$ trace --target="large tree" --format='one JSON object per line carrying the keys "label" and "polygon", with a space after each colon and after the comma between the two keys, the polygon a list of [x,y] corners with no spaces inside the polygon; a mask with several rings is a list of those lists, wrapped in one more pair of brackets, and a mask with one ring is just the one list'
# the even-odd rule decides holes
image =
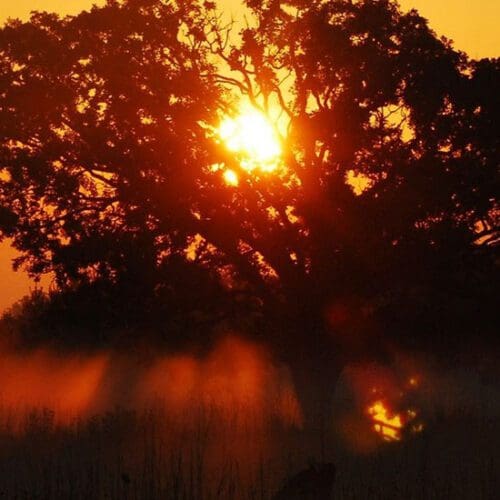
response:
{"label": "large tree", "polygon": [[[138,316],[152,295],[162,295],[176,309],[192,290],[191,298],[214,294],[216,283],[209,276],[204,278],[185,262],[184,251],[193,232],[190,221],[204,165],[211,164],[206,132],[198,125],[215,119],[220,105],[220,91],[209,79],[214,68],[207,62],[205,49],[186,35],[200,11],[196,1],[176,5],[170,2],[132,1],[114,2],[75,17],[60,18],[53,14],[35,13],[28,23],[10,20],[0,32],[1,69],[0,94],[0,235],[13,237],[13,244],[21,253],[15,264],[25,267],[33,276],[53,272],[60,289],[80,287],[92,288],[77,299],[87,303],[87,295],[104,293],[113,305],[126,300],[117,316],[133,311]],[[106,283],[119,284],[111,292]]]}
{"label": "large tree", "polygon": [[[203,278],[203,290],[218,290],[218,295],[203,295],[215,308],[224,293],[265,317],[268,342],[291,368],[307,421],[313,426],[325,410],[334,380],[347,361],[385,354],[380,312],[397,303],[396,311],[427,296],[437,300],[458,286],[485,288],[477,270],[487,269],[497,237],[496,207],[499,99],[493,90],[500,80],[498,60],[472,61],[434,34],[415,10],[404,15],[394,1],[246,1],[251,13],[249,24],[238,33],[234,24],[225,25],[213,2],[171,2],[128,0],[65,19],[39,13],[27,23],[9,22],[0,33],[2,76],[0,91],[1,158],[0,228],[23,254],[21,261],[33,274],[55,271],[60,287],[93,281],[120,283],[159,297],[164,289],[183,294],[185,306],[199,291],[195,283]],[[282,112],[276,127],[282,153],[273,169],[248,168],[248,159],[225,148],[216,131],[225,114],[237,113],[240,96],[265,115]],[[228,183],[221,174],[230,168],[239,182]],[[412,331],[411,340],[427,333]],[[383,331],[395,338],[401,331]]]}
{"label": "large tree", "polygon": [[[448,348],[468,328],[491,326],[492,290],[484,275],[492,269],[493,248],[498,238],[498,122],[499,98],[492,90],[500,81],[498,60],[470,61],[465,54],[455,51],[447,39],[439,39],[415,10],[403,15],[395,1],[249,1],[252,23],[240,32],[240,42],[228,45],[215,15],[207,14],[198,27],[208,47],[226,63],[217,80],[240,93],[264,114],[276,116],[276,108],[286,117],[287,129],[282,135],[283,165],[272,174],[247,168],[240,158],[230,164],[241,180],[237,188],[227,189],[226,199],[219,193],[201,204],[201,234],[230,257],[236,270],[253,263],[254,275],[244,275],[268,307],[266,315],[279,317],[279,325],[271,340],[290,365],[309,421],[327,401],[336,375],[345,363],[362,357],[385,356],[388,339],[404,340],[412,346],[430,345]],[[491,314],[487,322],[478,321],[478,304],[485,316]],[[278,119],[277,132],[283,131]]]}

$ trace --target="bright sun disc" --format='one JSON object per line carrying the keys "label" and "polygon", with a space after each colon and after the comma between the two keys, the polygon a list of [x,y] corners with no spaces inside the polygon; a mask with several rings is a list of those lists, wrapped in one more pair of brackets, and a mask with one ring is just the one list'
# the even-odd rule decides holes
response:
{"label": "bright sun disc", "polygon": [[271,171],[275,169],[282,151],[279,139],[274,127],[267,117],[256,109],[250,106],[245,106],[237,116],[224,118],[218,130],[218,134],[227,148],[232,152],[239,153],[242,157],[240,165],[248,171],[258,168],[263,171]]}

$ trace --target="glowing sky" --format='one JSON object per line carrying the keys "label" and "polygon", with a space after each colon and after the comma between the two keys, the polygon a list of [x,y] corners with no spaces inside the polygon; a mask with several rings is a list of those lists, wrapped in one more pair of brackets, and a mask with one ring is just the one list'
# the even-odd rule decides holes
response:
{"label": "glowing sky", "polygon": [[[500,57],[500,35],[497,25],[500,18],[500,0],[477,0],[473,2],[469,0],[399,0],[404,9],[417,8],[423,16],[429,19],[431,27],[440,35],[444,35],[454,41],[456,47],[467,52],[473,57]],[[27,20],[30,11],[35,10],[55,11],[62,14],[74,14],[83,9],[87,9],[93,4],[104,4],[103,0],[98,1],[86,0],[0,0],[0,24],[9,17],[19,17]],[[0,247],[0,312],[27,293],[33,285],[23,273],[14,273],[11,269],[11,260],[15,254],[5,242]],[[218,0],[222,8],[237,13],[241,8],[241,0]]]}

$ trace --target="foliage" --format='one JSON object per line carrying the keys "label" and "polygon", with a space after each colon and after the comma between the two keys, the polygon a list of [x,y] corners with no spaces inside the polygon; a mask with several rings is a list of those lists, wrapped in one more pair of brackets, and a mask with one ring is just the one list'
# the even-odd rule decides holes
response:
{"label": "foliage", "polygon": [[99,277],[113,278],[126,273],[129,280],[152,281],[162,253],[181,252],[189,230],[181,221],[190,217],[191,201],[196,190],[199,165],[207,162],[206,137],[197,122],[211,120],[216,112],[217,88],[208,85],[202,74],[211,69],[201,51],[179,40],[178,31],[192,13],[194,3],[185,2],[182,8],[155,2],[131,2],[123,4],[112,2],[100,9],[63,19],[47,14],[34,14],[29,23],[11,21],[2,30],[2,99],[1,108],[3,233],[14,235],[16,247],[25,254],[17,264],[24,264],[34,274],[54,270],[60,284]]}
{"label": "foliage", "polygon": [[[402,13],[394,1],[283,2],[272,0],[265,2],[247,2],[255,21],[241,31],[241,43],[229,44],[215,13],[200,21],[208,46],[229,68],[217,76],[217,81],[239,92],[266,115],[278,107],[287,125],[282,141],[284,167],[269,175],[248,170],[240,161],[222,158],[239,175],[240,182],[230,195],[218,194],[215,203],[199,211],[214,224],[201,233],[227,255],[246,255],[258,272],[250,275],[239,260],[232,263],[269,307],[268,316],[277,311],[286,338],[277,338],[279,353],[291,345],[303,365],[309,354],[315,367],[322,352],[337,352],[340,359],[384,355],[384,337],[397,337],[413,347],[425,344],[432,349],[436,333],[442,333],[445,353],[450,347],[450,338],[494,332],[495,247],[498,237],[498,130],[498,97],[492,93],[499,76],[498,60],[471,61],[465,54],[455,51],[449,41],[437,37],[417,12]],[[360,179],[365,188],[355,192],[351,179]],[[392,321],[395,316],[403,316],[397,326]],[[477,308],[484,314],[478,322]],[[401,309],[410,314],[397,315]]]}

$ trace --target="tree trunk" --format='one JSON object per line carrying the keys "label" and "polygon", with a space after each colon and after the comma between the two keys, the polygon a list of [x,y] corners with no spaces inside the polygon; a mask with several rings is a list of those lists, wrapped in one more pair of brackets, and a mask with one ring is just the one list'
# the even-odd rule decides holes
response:
{"label": "tree trunk", "polygon": [[333,428],[333,419],[332,410],[335,387],[343,367],[330,335],[322,327],[307,331],[307,336],[304,331],[290,339],[290,344],[285,355],[285,360],[290,370],[303,417],[303,430],[310,458],[320,459],[323,463],[326,459]]}

